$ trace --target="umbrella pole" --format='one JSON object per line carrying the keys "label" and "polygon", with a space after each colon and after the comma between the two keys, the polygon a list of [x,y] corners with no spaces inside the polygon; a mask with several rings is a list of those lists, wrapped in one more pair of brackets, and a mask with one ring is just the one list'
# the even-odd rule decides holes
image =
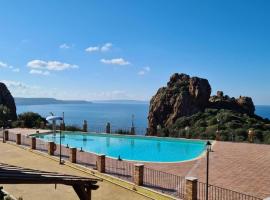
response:
{"label": "umbrella pole", "polygon": [[59,164],[62,164],[62,143],[61,130],[61,124],[60,127],[60,153]]}

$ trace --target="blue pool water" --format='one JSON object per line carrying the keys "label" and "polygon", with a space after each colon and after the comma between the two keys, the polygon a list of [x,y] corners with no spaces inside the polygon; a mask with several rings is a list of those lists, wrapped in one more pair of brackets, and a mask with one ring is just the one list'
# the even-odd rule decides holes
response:
{"label": "blue pool water", "polygon": [[[139,161],[158,162],[177,162],[189,160],[193,159],[201,155],[205,148],[205,142],[198,140],[173,139],[161,138],[150,137],[136,136],[125,136],[102,134],[95,134],[91,133],[87,134],[83,133],[66,132],[63,134],[62,132],[62,145],[69,145],[69,147],[83,148],[83,150],[91,152],[98,154],[104,154],[107,156],[115,158],[121,157],[122,159]],[[54,135],[52,134],[40,134],[35,137],[49,141],[53,141],[58,144],[60,139],[59,134]]]}

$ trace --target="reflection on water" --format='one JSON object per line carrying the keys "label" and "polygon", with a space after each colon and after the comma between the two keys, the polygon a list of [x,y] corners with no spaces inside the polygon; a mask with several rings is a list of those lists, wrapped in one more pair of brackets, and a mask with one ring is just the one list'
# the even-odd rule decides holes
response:
{"label": "reflection on water", "polygon": [[[100,154],[104,154],[108,156],[113,157],[117,159],[120,155],[120,159],[143,161],[172,162],[181,161],[193,159],[200,155],[204,150],[205,142],[197,140],[165,139],[143,138],[139,137],[123,136],[91,134],[71,133],[64,133],[62,139],[62,143],[64,146],[68,145],[80,149],[82,146],[85,151],[94,152]],[[48,141],[53,141],[58,144],[60,143],[59,134],[55,136],[52,134],[44,135],[41,134],[36,137],[43,138]]]}
{"label": "reflection on water", "polygon": [[110,137],[107,137],[106,140],[106,146],[109,147],[110,145]]}
{"label": "reflection on water", "polygon": [[134,148],[135,144],[134,139],[132,139],[131,142],[131,147]]}

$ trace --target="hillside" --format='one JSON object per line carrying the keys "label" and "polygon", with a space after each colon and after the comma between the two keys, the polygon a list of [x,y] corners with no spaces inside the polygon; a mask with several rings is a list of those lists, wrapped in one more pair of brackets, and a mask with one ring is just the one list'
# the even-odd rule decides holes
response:
{"label": "hillside", "polygon": [[208,139],[215,139],[217,130],[221,136],[220,140],[246,141],[248,137],[248,130],[255,130],[256,140],[258,142],[270,143],[270,121],[256,115],[255,112],[255,107],[253,103],[252,98],[241,96],[239,98],[229,97],[228,95],[224,95],[222,91],[218,91],[216,95],[210,97],[211,91],[211,87],[207,79],[203,79],[198,77],[191,77],[185,74],[174,74],[171,77],[166,87],[161,87],[153,97],[150,102],[150,106],[148,118],[148,135],[195,138]]}
{"label": "hillside", "polygon": [[29,98],[15,97],[15,101],[16,105],[39,105],[56,104],[87,104],[92,103],[92,102],[80,100],[58,100],[54,98]]}

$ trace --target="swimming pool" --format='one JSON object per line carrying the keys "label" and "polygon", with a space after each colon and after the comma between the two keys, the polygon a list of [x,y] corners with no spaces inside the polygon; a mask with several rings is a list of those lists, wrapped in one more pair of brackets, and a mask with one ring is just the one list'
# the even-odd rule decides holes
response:
{"label": "swimming pool", "polygon": [[[197,140],[178,139],[168,138],[147,137],[139,136],[127,136],[108,134],[82,133],[80,132],[66,132],[62,134],[62,144],[66,146],[67,144],[71,147],[81,148],[86,151],[98,154],[104,154],[109,157],[116,158],[119,156],[123,159],[128,160],[136,161],[153,162],[178,162],[190,160],[194,159],[199,156],[204,152],[205,148],[205,141]],[[60,139],[59,134],[38,134],[34,136],[47,141],[53,141],[58,144],[60,143]]]}

